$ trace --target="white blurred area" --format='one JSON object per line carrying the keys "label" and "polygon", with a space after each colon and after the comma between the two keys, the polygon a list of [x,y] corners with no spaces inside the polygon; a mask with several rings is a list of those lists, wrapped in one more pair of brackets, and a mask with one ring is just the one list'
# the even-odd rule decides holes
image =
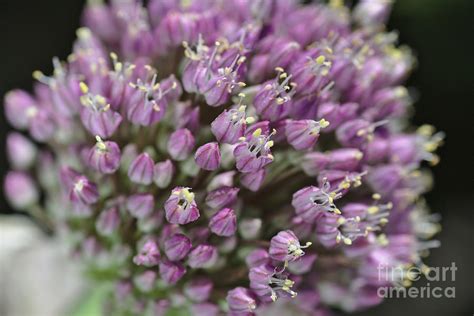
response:
{"label": "white blurred area", "polygon": [[86,288],[86,282],[81,275],[79,267],[71,258],[58,240],[47,236],[28,218],[21,216],[0,216],[0,316],[62,316],[71,315],[73,309],[84,296]]}

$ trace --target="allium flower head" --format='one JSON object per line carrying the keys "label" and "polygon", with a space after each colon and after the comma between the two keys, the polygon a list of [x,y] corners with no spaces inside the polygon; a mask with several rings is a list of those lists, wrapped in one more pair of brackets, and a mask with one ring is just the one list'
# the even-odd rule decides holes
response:
{"label": "allium flower head", "polygon": [[[253,315],[279,308],[301,314],[326,314],[332,306],[353,312],[380,303],[376,290],[381,283],[374,272],[379,264],[402,269],[411,264],[423,265],[419,251],[438,246],[438,242],[429,240],[439,227],[434,218],[426,215],[422,196],[430,186],[430,177],[423,172],[426,162],[434,166],[440,159],[435,153],[445,136],[427,124],[415,130],[406,123],[412,101],[403,83],[415,61],[408,48],[398,45],[396,34],[384,32],[392,1],[379,0],[361,1],[352,9],[339,0],[306,4],[293,0],[230,0],[224,1],[135,0],[89,1],[72,52],[65,62],[54,57],[51,77],[35,70],[36,85],[33,94],[14,89],[5,96],[5,114],[10,124],[19,131],[7,136],[7,154],[13,169],[5,176],[4,191],[11,205],[49,219],[64,231],[81,238],[69,238],[73,250],[96,276],[116,283],[116,293],[105,306],[109,315],[155,313],[162,316],[169,308],[187,308],[193,315]],[[329,299],[327,294],[337,290],[344,294]]]}

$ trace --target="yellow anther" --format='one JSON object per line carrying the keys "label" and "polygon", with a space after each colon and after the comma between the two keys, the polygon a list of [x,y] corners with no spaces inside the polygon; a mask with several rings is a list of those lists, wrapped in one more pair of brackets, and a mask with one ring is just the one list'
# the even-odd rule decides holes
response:
{"label": "yellow anther", "polygon": [[291,279],[286,279],[284,282],[285,286],[292,287],[294,285],[294,281],[290,280]]}
{"label": "yellow anther", "polygon": [[266,144],[267,148],[270,148],[274,146],[274,141],[268,141]]}
{"label": "yellow anther", "polygon": [[385,234],[380,234],[377,238],[377,242],[381,245],[383,246],[387,246],[389,244],[389,240],[387,238]]}
{"label": "yellow anther", "polygon": [[426,124],[421,126],[417,129],[417,133],[424,136],[430,136],[435,132],[435,128],[432,125]]}
{"label": "yellow anther", "polygon": [[429,143],[425,143],[423,147],[424,147],[424,149],[428,152],[433,152],[439,147],[437,143],[435,142],[427,142]]}
{"label": "yellow anther", "polygon": [[109,55],[111,59],[115,61],[118,60],[118,57],[116,53],[112,52],[109,54]]}
{"label": "yellow anther", "polygon": [[344,238],[344,240],[343,238],[344,244],[349,245],[353,244],[352,243],[352,240],[348,238]]}
{"label": "yellow anther", "polygon": [[[96,95],[95,97],[97,102],[98,103],[102,105],[105,105],[106,104],[106,100],[105,97],[104,97],[100,95]],[[87,93],[86,91],[85,93]],[[81,89],[82,91],[82,88]]]}
{"label": "yellow anther", "polygon": [[280,97],[279,96],[276,100],[276,103],[279,105],[281,105],[285,103],[285,99]]}
{"label": "yellow anther", "polygon": [[282,67],[277,67],[276,66],[275,71],[280,72],[282,72],[283,74],[284,70]]}
{"label": "yellow anther", "polygon": [[239,93],[238,95],[240,98],[244,98],[247,96],[243,93]]}
{"label": "yellow anther", "polygon": [[319,121],[319,126],[320,124],[321,128],[325,128],[330,125],[330,122],[326,120],[323,118]]}
{"label": "yellow anther", "polygon": [[323,55],[318,56],[315,60],[316,62],[316,63],[320,65],[324,64],[325,60],[326,62],[326,57]]}
{"label": "yellow anther", "polygon": [[346,180],[345,180],[343,181],[339,184],[339,187],[342,189],[349,189],[350,187],[350,182]]}
{"label": "yellow anther", "polygon": [[378,193],[374,193],[372,196],[373,199],[376,200],[380,200],[381,199],[381,195]]}
{"label": "yellow anther", "polygon": [[355,152],[354,156],[357,160],[361,160],[363,157],[363,153],[360,151],[356,151],[358,152]]}
{"label": "yellow anther", "polygon": [[185,199],[188,203],[191,203],[194,199],[194,195],[195,197],[194,193],[190,192],[188,189],[184,188],[183,190],[182,188],[182,193]]}
{"label": "yellow anther", "polygon": [[275,292],[272,291],[271,296],[272,301],[275,302],[277,300],[277,296]]}
{"label": "yellow anther", "polygon": [[368,213],[370,214],[374,214],[378,212],[379,211],[379,207],[375,206],[370,206],[367,210]]}
{"label": "yellow anther", "polygon": [[102,150],[100,151],[104,151],[108,148],[107,147],[103,141],[100,136],[96,135],[98,136],[95,137],[97,142],[96,145],[97,149]]}
{"label": "yellow anther", "polygon": [[262,133],[262,129],[260,128],[259,128],[255,130],[252,134],[254,137],[260,137]]}
{"label": "yellow anther", "polygon": [[76,34],[78,38],[83,39],[84,39],[91,36],[92,33],[91,33],[90,29],[89,29],[85,27],[80,27],[82,28],[77,29]]}
{"label": "yellow anther", "polygon": [[342,214],[342,212],[337,208],[335,208],[334,211],[334,213],[338,215]]}
{"label": "yellow anther", "polygon": [[342,217],[341,217],[337,220],[337,224],[341,225],[345,223],[346,221],[346,219]]}
{"label": "yellow anther", "polygon": [[255,118],[253,117],[247,117],[245,120],[245,121],[247,124],[251,124],[255,122]]}
{"label": "yellow anther", "polygon": [[429,162],[431,166],[437,166],[435,165],[439,164],[440,160],[440,157],[437,155],[433,155],[433,156]]}
{"label": "yellow anther", "polygon": [[80,89],[83,94],[87,94],[89,90],[88,86],[84,82],[80,82]]}
{"label": "yellow anther", "polygon": [[398,98],[404,97],[408,95],[408,92],[406,88],[402,86],[395,88],[395,92],[394,90],[395,96],[400,97]]}
{"label": "yellow anther", "polygon": [[388,223],[388,219],[387,218],[384,218],[380,219],[380,224],[383,225],[387,224]]}
{"label": "yellow anther", "polygon": [[329,5],[334,8],[339,8],[344,7],[344,1],[342,0],[330,0]]}
{"label": "yellow anther", "polygon": [[35,80],[39,80],[44,77],[44,75],[41,71],[37,70],[33,72],[32,75]]}

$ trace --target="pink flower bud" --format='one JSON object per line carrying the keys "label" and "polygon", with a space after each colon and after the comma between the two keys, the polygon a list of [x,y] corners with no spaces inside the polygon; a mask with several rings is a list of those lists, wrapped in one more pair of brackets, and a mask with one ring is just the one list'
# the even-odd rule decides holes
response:
{"label": "pink flower bud", "polygon": [[152,183],[153,177],[153,173],[154,163],[151,157],[146,153],[142,153],[133,160],[129,167],[128,171],[128,175],[131,181],[140,184],[148,185]]}
{"label": "pink flower bud", "polygon": [[237,219],[235,214],[233,210],[229,208],[224,208],[216,213],[212,216],[209,222],[209,227],[212,232],[219,236],[223,236],[228,237],[234,235],[236,231],[237,227],[236,223]]}
{"label": "pink flower bud", "polygon": [[197,165],[203,169],[211,171],[216,169],[219,167],[221,159],[218,142],[211,142],[213,143],[208,143],[200,147],[196,150],[195,159]]}

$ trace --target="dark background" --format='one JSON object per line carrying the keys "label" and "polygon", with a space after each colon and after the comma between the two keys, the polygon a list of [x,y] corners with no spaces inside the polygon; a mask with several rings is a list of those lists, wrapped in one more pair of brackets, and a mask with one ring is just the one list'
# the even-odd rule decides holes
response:
{"label": "dark background", "polygon": [[[456,299],[389,299],[382,305],[359,315],[473,315],[474,311],[474,277],[470,270],[474,266],[473,211],[474,196],[473,187],[474,174],[473,135],[474,48],[474,0],[397,0],[388,28],[399,30],[401,43],[408,44],[415,52],[420,63],[408,82],[408,87],[414,87],[420,94],[413,120],[414,124],[430,123],[447,133],[446,145],[439,151],[442,161],[434,170],[436,185],[426,198],[433,211],[443,214],[443,230],[438,237],[443,246],[433,251],[427,263],[433,266],[448,266],[454,261],[458,268],[455,283],[430,284],[433,286],[456,286]],[[52,72],[51,59],[54,55],[64,60],[70,52],[84,0],[54,0],[38,1],[0,0],[0,96],[3,103],[3,95],[9,90],[15,88],[31,89],[32,83],[31,73],[38,68],[46,73]],[[4,153],[5,135],[9,128],[5,121],[2,108],[0,118],[1,142],[0,166],[2,179],[8,167]],[[11,209],[6,205],[2,195],[0,202],[0,213],[12,213]],[[418,285],[423,286],[427,281],[420,281]]]}

